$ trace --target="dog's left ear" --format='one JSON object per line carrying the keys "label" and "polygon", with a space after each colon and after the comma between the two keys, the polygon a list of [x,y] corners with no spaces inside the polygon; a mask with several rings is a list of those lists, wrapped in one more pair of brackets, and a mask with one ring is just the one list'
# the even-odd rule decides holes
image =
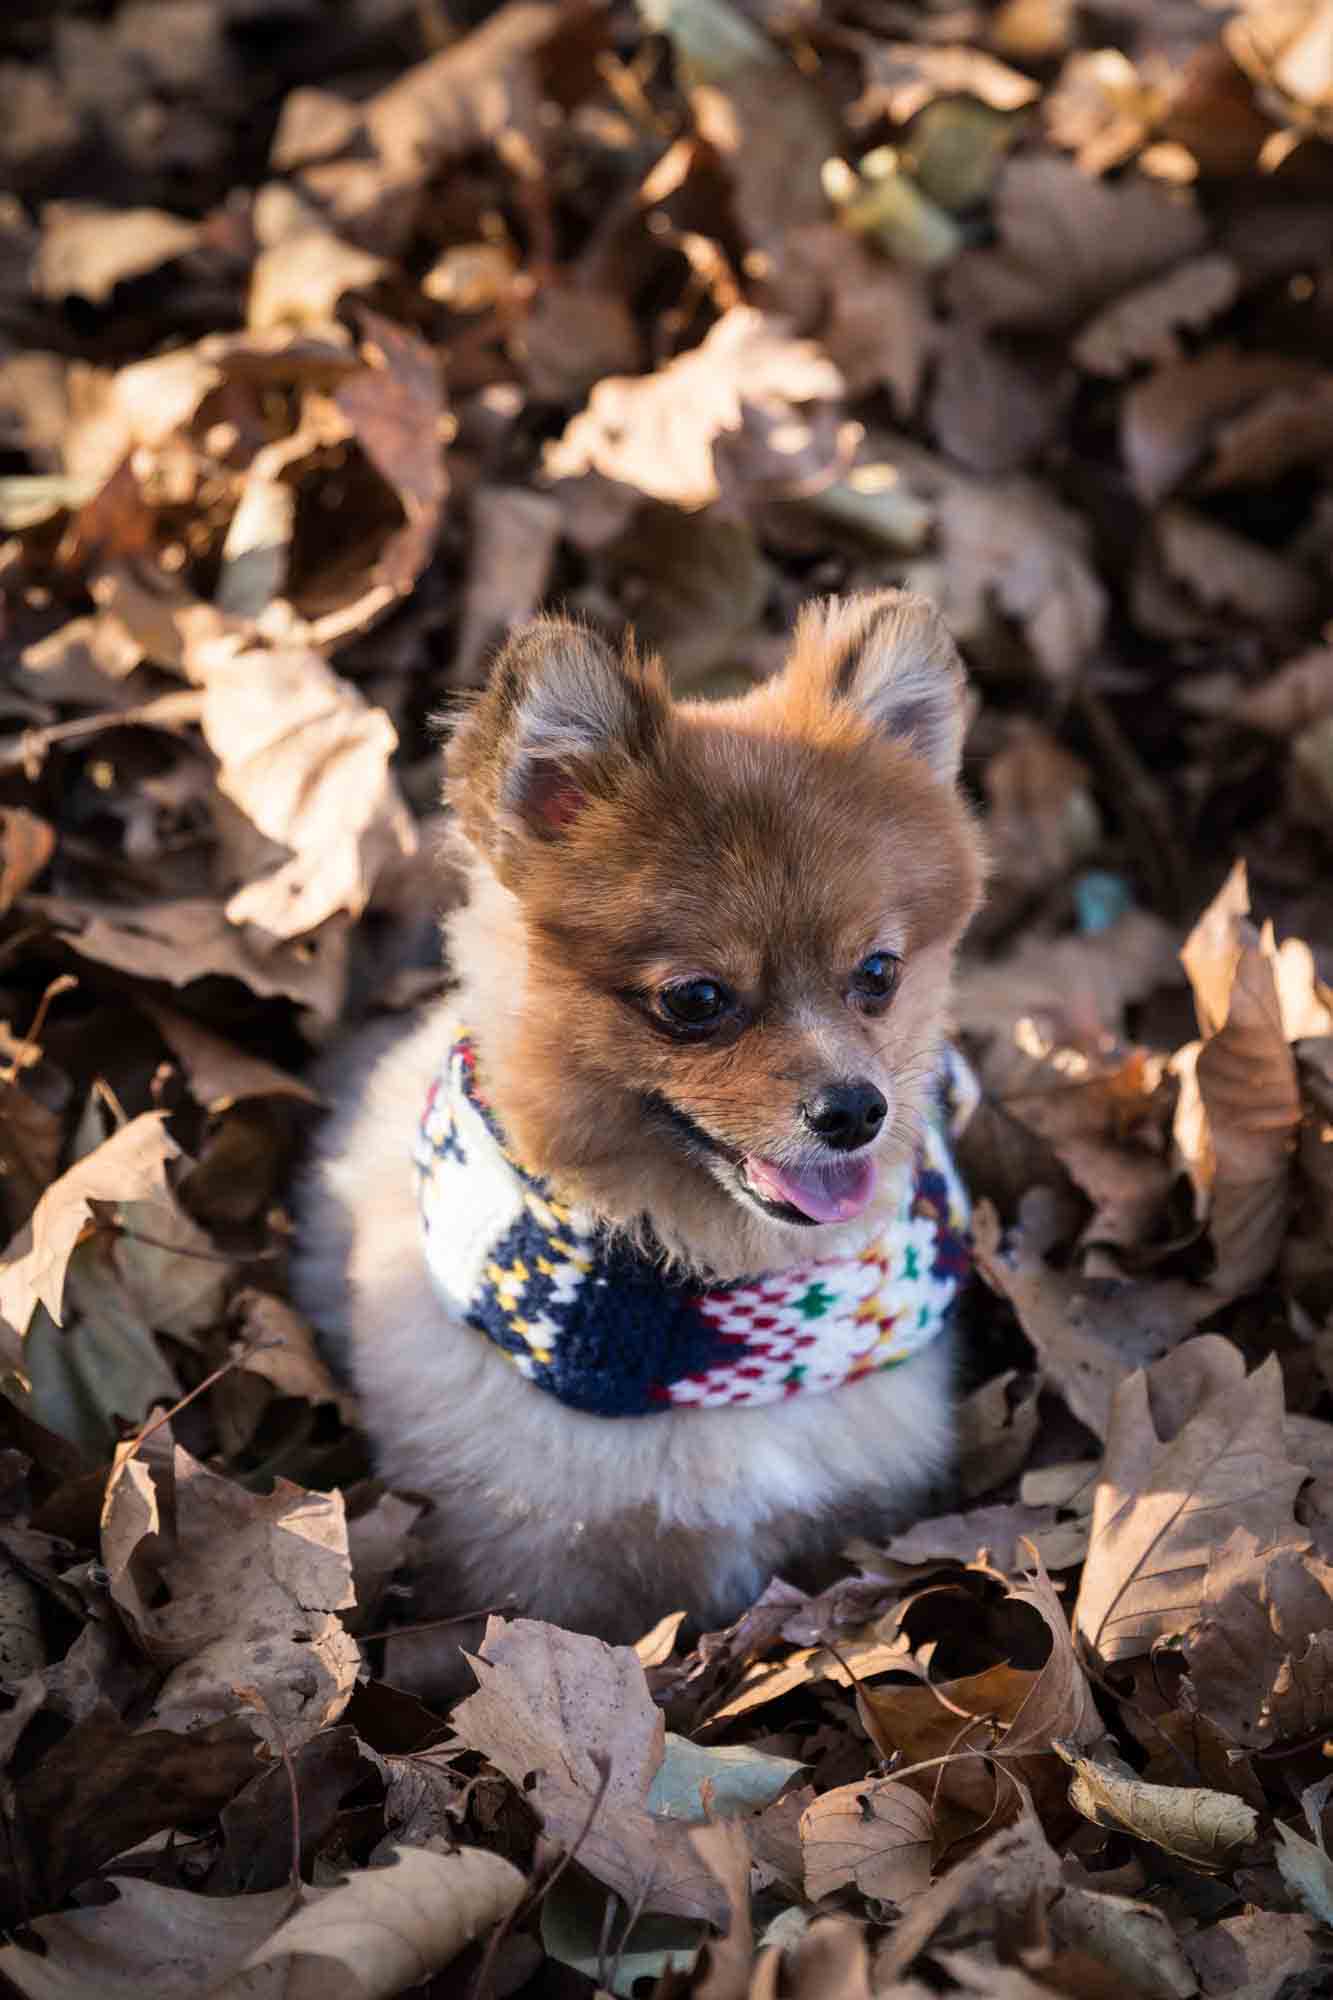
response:
{"label": "dog's left ear", "polygon": [[844,600],[830,600],[807,608],[798,627],[791,672],[817,676],[825,699],[854,706],[881,730],[920,757],[943,784],[957,780],[965,730],[966,674],[956,647],[936,607],[921,595],[893,590]]}

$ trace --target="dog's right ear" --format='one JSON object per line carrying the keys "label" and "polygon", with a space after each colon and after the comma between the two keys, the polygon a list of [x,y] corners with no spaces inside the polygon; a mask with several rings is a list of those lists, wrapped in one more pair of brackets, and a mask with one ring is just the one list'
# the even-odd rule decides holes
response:
{"label": "dog's right ear", "polygon": [[650,758],[665,725],[668,707],[667,688],[658,662],[640,663],[629,645],[621,658],[598,636],[571,621],[541,618],[514,635],[497,660],[485,690],[454,734],[447,757],[450,796],[470,840],[498,862],[524,841],[558,842],[594,798],[610,796],[629,765]]}

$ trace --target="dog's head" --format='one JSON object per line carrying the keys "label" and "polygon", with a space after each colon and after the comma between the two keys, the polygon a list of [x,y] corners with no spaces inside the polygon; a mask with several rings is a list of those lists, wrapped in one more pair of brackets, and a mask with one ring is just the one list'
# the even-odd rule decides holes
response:
{"label": "dog's head", "polygon": [[963,730],[964,674],[939,615],[920,597],[888,592],[806,609],[782,675],[735,701],[674,705],[659,669],[567,622],[538,621],[513,639],[449,748],[450,793],[464,835],[491,881],[489,928],[461,932],[468,955],[490,954],[484,987],[506,1037],[496,1102],[533,1169],[584,1186],[617,1160],[646,1180],[649,1209],[674,1172],[773,1222],[807,1228],[850,1219],[871,1203],[882,1168],[910,1151],[939,1047],[955,945],[980,896],[980,841],[956,785]]}

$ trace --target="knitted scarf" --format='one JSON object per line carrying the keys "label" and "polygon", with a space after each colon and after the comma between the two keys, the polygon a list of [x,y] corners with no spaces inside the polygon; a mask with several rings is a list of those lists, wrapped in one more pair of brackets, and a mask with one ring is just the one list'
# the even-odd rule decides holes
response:
{"label": "knitted scarf", "polygon": [[459,1032],[429,1092],[414,1146],[426,1260],[434,1286],[449,1312],[491,1340],[526,1378],[577,1410],[608,1417],[645,1416],[673,1407],[757,1406],[801,1393],[825,1391],[910,1358],[940,1333],[968,1265],[966,1196],[950,1154],[947,1130],[966,1121],[976,1089],[960,1056],[947,1050],[920,1147],[896,1210],[863,1249],[721,1284],[672,1275],[655,1259],[556,1197],[514,1157],[482,1091],[472,1039]]}

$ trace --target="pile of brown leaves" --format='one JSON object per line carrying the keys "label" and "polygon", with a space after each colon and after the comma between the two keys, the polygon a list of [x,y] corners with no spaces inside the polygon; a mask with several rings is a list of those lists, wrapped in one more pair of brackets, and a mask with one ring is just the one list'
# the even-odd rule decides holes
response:
{"label": "pile of brown leaves", "polygon": [[[4,1980],[26,1996],[635,1994],[667,2000],[912,2000],[943,1988],[997,2000],[1298,2000],[1332,1990],[1333,1574],[1333,903],[1333,478],[1333,10],[1329,0],[663,1],[449,7],[436,0],[28,0],[0,22],[0,648],[0,1210],[0,1429]],[[959,1028],[986,1086],[964,1162],[980,1201],[959,1511],[919,1523],[812,1600],[778,1579],[735,1628],[684,1648],[670,1619],[632,1651],[497,1617],[478,1642],[475,1691],[445,1713],[394,1682],[418,1505],[371,1480],[353,1406],[282,1294],[290,1165],[317,1103],[300,1070],[346,1016],[430,992],[437,712],[483,678],[493,642],[540,603],[561,599],[614,635],[631,618],[685,691],[735,689],[771,671],[806,595],[894,581],[938,597],[974,670],[967,776],[986,807],[997,878],[964,969]]]}

